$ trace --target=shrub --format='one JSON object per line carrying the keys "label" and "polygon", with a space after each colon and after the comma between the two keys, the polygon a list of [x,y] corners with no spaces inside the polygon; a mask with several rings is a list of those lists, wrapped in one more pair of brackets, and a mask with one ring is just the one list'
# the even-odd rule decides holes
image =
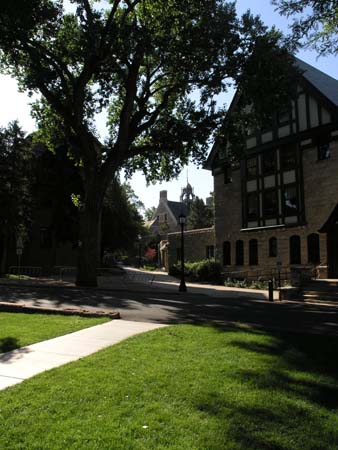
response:
{"label": "shrub", "polygon": [[145,270],[149,271],[153,271],[157,270],[157,267],[152,265],[143,265],[142,269],[143,268]]}
{"label": "shrub", "polygon": [[[222,284],[221,265],[213,259],[208,259],[195,262],[185,262],[185,275],[187,280],[190,281],[207,282],[217,284]],[[177,263],[170,267],[169,272],[170,276],[180,277],[181,273],[181,264]]]}

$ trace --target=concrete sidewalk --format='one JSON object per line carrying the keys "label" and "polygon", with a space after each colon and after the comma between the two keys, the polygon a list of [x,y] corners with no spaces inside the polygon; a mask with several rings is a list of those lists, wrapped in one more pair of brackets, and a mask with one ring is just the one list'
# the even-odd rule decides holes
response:
{"label": "concrete sidewalk", "polygon": [[162,327],[167,325],[159,324],[118,320],[114,320],[104,324],[95,326],[49,340],[38,343],[17,349],[8,353],[0,354],[0,390],[21,382],[37,374],[89,355],[123,340],[134,335]]}

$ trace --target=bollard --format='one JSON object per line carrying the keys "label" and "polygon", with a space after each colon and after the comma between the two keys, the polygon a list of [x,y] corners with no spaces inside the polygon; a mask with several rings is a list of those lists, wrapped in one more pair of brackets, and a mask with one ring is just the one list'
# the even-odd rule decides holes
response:
{"label": "bollard", "polygon": [[269,280],[268,283],[269,300],[269,302],[273,302],[273,281],[271,280]]}

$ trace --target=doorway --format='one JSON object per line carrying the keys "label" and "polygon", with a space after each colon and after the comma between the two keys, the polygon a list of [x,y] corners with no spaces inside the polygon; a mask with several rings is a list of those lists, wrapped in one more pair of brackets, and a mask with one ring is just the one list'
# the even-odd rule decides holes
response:
{"label": "doorway", "polygon": [[338,278],[338,224],[334,224],[327,233],[327,245],[328,265],[328,278]]}

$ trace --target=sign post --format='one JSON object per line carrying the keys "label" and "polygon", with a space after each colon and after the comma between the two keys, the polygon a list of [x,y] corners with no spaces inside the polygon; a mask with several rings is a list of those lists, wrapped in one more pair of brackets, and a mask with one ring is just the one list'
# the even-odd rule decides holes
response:
{"label": "sign post", "polygon": [[23,241],[23,240],[20,236],[17,238],[16,247],[16,253],[18,257],[18,273],[20,279],[21,277],[21,258],[23,251],[24,246]]}
{"label": "sign post", "polygon": [[277,264],[278,276],[278,283],[280,289],[281,287],[281,274],[282,262],[280,258],[278,257],[276,264]]}

